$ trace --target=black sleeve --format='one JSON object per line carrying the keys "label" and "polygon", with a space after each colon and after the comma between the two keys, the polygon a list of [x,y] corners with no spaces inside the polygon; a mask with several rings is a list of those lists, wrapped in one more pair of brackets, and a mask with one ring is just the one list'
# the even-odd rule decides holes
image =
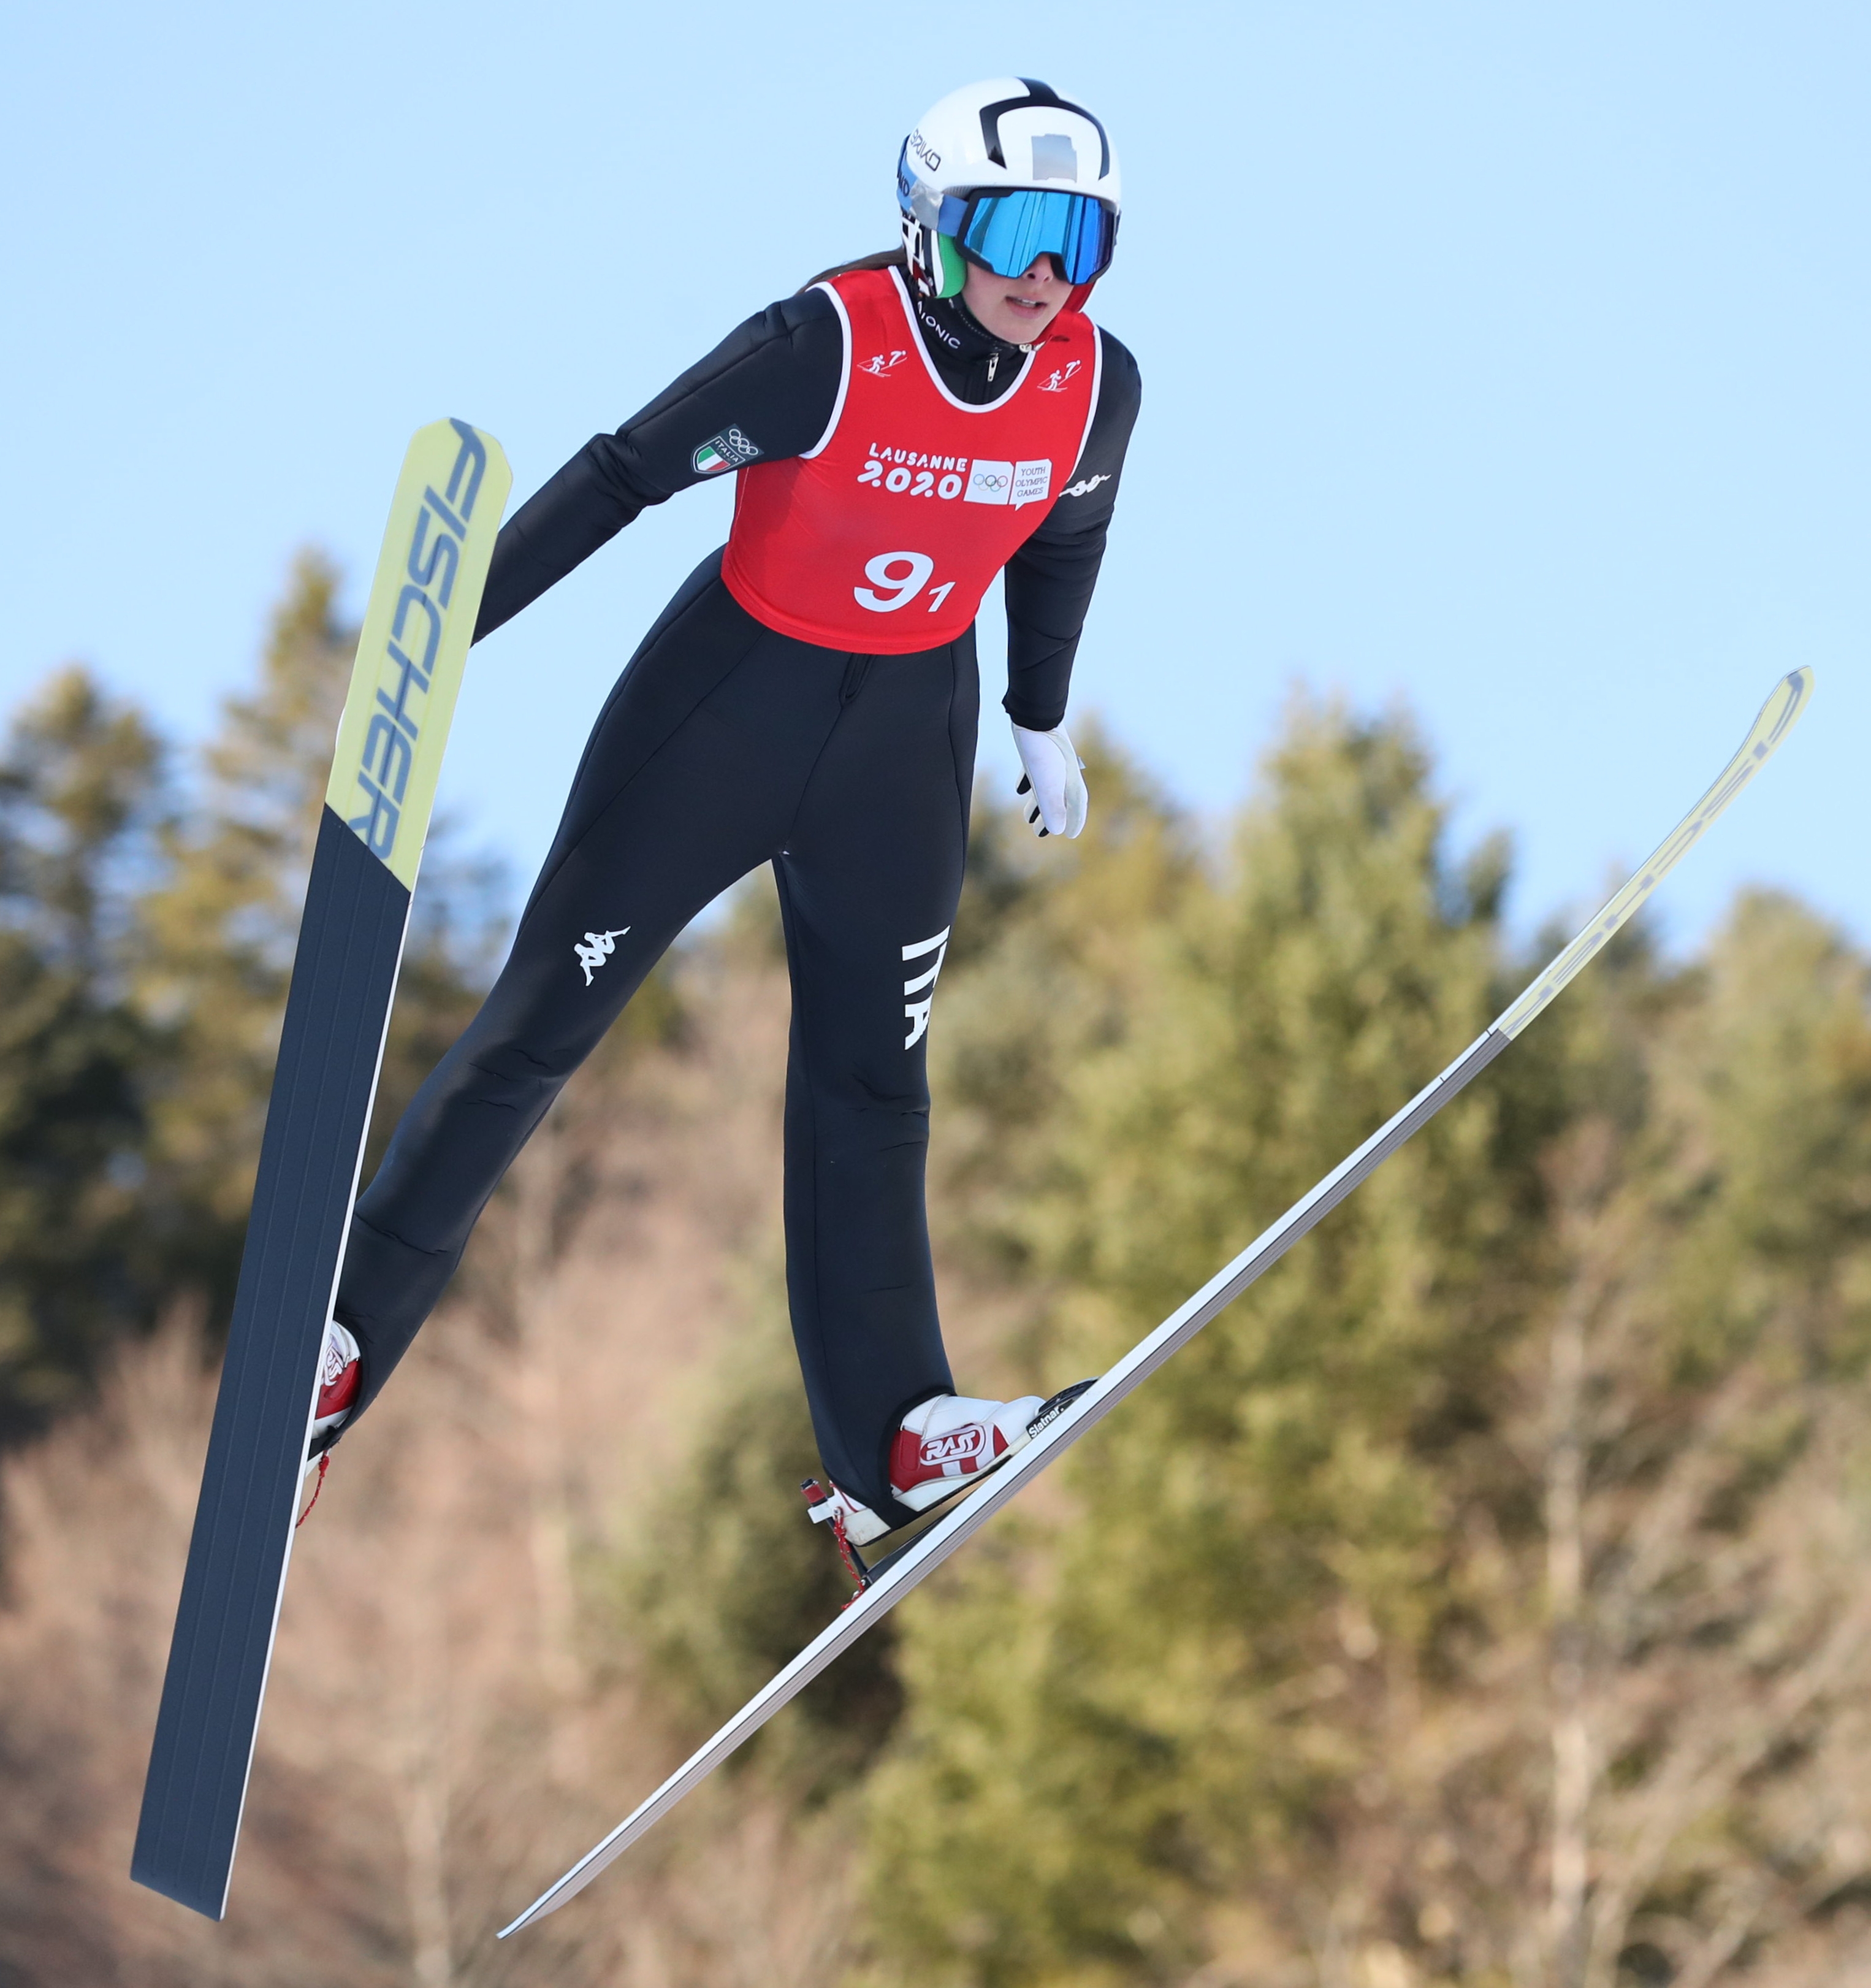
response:
{"label": "black sleeve", "polygon": [[1127,444],[1140,406],[1140,376],[1133,356],[1120,342],[1100,328],[1103,350],[1099,402],[1072,480],[1054,502],[1042,524],[1007,565],[1004,584],[1008,624],[1008,686],[1002,706],[1015,724],[1033,730],[1049,730],[1063,722],[1072,664],[1099,572]]}
{"label": "black sleeve", "polygon": [[615,432],[596,436],[508,518],[499,532],[475,631],[476,641],[502,625],[617,533],[644,509],[707,478],[694,460],[701,445],[737,429],[741,460],[778,459],[800,454],[818,441],[832,415],[843,367],[843,327],[829,297],[816,290],[775,303],[745,322],[717,347]]}

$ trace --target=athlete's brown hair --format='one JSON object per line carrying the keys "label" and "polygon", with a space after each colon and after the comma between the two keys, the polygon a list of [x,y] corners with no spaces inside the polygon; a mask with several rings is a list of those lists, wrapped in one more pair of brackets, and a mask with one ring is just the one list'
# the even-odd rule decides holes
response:
{"label": "athlete's brown hair", "polygon": [[815,285],[848,273],[895,267],[908,274],[908,263],[905,251],[900,246],[844,262],[821,272],[801,286],[801,294]]}

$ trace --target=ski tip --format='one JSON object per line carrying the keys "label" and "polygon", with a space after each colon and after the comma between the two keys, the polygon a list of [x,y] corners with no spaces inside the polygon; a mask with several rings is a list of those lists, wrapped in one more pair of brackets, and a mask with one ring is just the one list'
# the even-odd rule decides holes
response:
{"label": "ski tip", "polygon": [[1815,672],[1810,666],[1801,666],[1786,674],[1775,685],[1760,711],[1737,759],[1740,770],[1739,784],[1774,753],[1810,702],[1815,685]]}
{"label": "ski tip", "polygon": [[1815,678],[1811,667],[1802,666],[1786,674],[1774,687],[1741,746],[1711,786],[1645,863],[1509,1009],[1498,1018],[1489,1031],[1516,1038],[1642,906],[1657,886],[1753,779],[1780,746],[1810,699]]}
{"label": "ski tip", "polygon": [[1770,729],[1771,742],[1769,750],[1802,712],[1810,700],[1815,685],[1815,673],[1811,666],[1799,666],[1782,678],[1762,708],[1759,725]]}

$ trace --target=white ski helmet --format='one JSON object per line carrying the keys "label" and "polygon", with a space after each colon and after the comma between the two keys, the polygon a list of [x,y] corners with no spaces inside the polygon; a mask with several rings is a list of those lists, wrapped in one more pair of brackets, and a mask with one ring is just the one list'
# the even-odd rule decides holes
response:
{"label": "white ski helmet", "polygon": [[952,91],[924,114],[904,142],[897,182],[906,250],[917,288],[927,297],[947,297],[962,290],[969,261],[1010,278],[1023,273],[1041,254],[1052,254],[1062,275],[1076,286],[1087,287],[1109,265],[1120,208],[1118,161],[1103,126],[1092,113],[1035,79],[999,77]]}

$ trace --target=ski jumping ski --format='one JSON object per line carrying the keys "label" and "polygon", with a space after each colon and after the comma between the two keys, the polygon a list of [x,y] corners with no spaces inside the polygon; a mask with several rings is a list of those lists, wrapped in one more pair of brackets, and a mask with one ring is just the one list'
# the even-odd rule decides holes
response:
{"label": "ski jumping ski", "polygon": [[215,1412],[146,1783],[131,1871],[133,1879],[215,1919],[224,1914],[291,1548],[327,1320],[341,1263],[419,867],[442,757],[512,474],[497,441],[458,420],[419,430],[404,462],[363,624],[317,834]]}
{"label": "ski jumping ski", "polygon": [[1096,1381],[1061,1404],[1061,1412],[1022,1449],[925,1531],[868,1570],[866,1582],[841,1614],[616,1827],[500,1932],[503,1939],[562,1905],[652,1827],[809,1682],[945,1560],[969,1537],[1231,1303],[1509,1046],[1625,924],[1752,778],[1785,738],[1811,698],[1812,672],[1802,667],[1777,684],[1742,746],[1712,786],[1646,862],[1488,1029],[1365,1142]]}

